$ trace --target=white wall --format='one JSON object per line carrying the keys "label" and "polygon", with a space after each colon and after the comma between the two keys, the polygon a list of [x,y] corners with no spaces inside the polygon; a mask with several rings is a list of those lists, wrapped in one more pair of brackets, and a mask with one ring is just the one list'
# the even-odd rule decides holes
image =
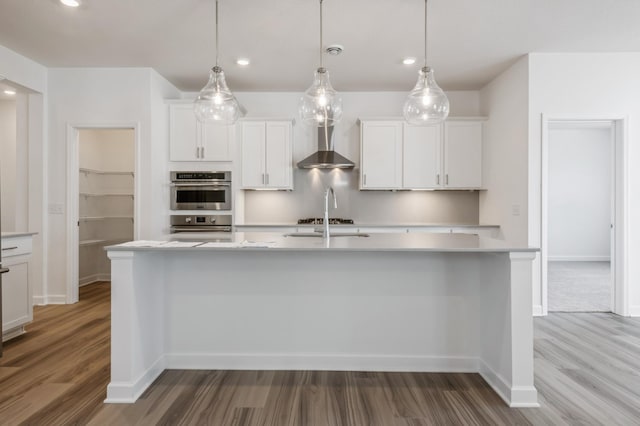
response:
{"label": "white wall", "polygon": [[527,169],[528,113],[529,93],[528,89],[529,71],[528,57],[523,57],[512,66],[483,88],[480,93],[482,114],[490,117],[484,125],[483,140],[483,185],[487,190],[480,193],[479,208],[480,223],[495,224],[500,225],[503,238],[517,244],[527,244]]}
{"label": "white wall", "polygon": [[637,97],[640,92],[640,53],[578,54],[537,54],[529,54],[530,69],[529,152],[529,233],[528,244],[535,246],[540,246],[541,221],[540,217],[541,205],[541,131],[542,113],[551,116],[582,115],[590,117],[628,117],[628,151],[624,153],[627,166],[626,177],[628,187],[623,190],[628,203],[626,237],[627,257],[627,271],[615,271],[628,282],[630,301],[629,314],[640,315],[640,263],[635,260],[640,258],[640,168],[632,166],[640,163],[640,104]]}
{"label": "white wall", "polygon": [[[49,204],[66,206],[67,198],[66,174],[67,170],[67,125],[74,125],[101,127],[134,125],[138,127],[136,169],[139,188],[146,188],[136,194],[136,207],[140,218],[153,218],[158,210],[156,191],[150,189],[157,183],[155,167],[165,168],[165,164],[159,166],[154,155],[167,149],[163,140],[157,141],[157,130],[152,123],[152,112],[159,104],[158,98],[173,87],[168,83],[159,84],[160,77],[152,70],[145,68],[102,68],[98,69],[88,68],[77,69],[51,68],[49,72],[49,96],[48,109],[50,121],[49,130],[49,171],[48,178]],[[49,214],[49,230],[48,248],[50,256],[48,272],[49,284],[48,295],[49,301],[63,303],[68,280],[66,251],[67,239],[68,211],[61,214]],[[136,224],[139,238],[149,238],[153,231],[146,220]]]}
{"label": "white wall", "polygon": [[[360,129],[358,123],[358,118],[383,117],[401,117],[403,104],[407,94],[403,92],[345,92],[343,96],[343,117],[335,131],[335,150],[356,163],[356,169],[351,171],[314,171],[294,169],[294,192],[246,192],[244,197],[245,207],[244,223],[291,223],[299,218],[322,216],[322,190],[327,185],[332,185],[337,190],[338,209],[331,212],[331,216],[353,218],[358,223],[380,223],[455,222],[478,223],[478,193],[466,191],[444,192],[414,192],[358,191],[358,178]],[[297,107],[300,93],[236,93],[238,99],[248,112],[246,117],[272,117],[297,119]],[[317,150],[316,130],[300,124],[298,120],[294,126],[293,143],[293,155],[295,164]],[[478,116],[480,112],[479,103],[479,93],[475,91],[447,92],[451,103],[451,116]]]}
{"label": "white wall", "polygon": [[174,86],[152,69],[150,84],[151,144],[141,145],[138,155],[141,163],[151,163],[151,169],[149,174],[140,177],[138,190],[142,192],[147,188],[155,188],[148,196],[146,200],[151,206],[153,210],[138,227],[140,238],[149,239],[160,239],[167,231],[169,227],[169,152],[168,140],[169,136],[169,115],[166,100],[179,98],[182,94]]}
{"label": "white wall", "polygon": [[0,179],[1,185],[0,190],[0,194],[2,198],[1,209],[1,231],[6,232],[16,231],[16,191],[17,187],[16,166],[16,102],[11,100],[0,100]]}
{"label": "white wall", "polygon": [[611,177],[612,131],[610,127],[585,127],[578,124],[553,127],[549,130],[548,149],[548,260],[582,261],[609,260],[610,254],[611,194]]}

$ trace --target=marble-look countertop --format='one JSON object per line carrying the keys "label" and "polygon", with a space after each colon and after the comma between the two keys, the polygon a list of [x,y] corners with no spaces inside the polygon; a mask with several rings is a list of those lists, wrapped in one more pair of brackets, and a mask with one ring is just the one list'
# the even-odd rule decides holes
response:
{"label": "marble-look countertop", "polygon": [[[445,227],[450,228],[454,227],[467,228],[499,228],[499,225],[483,224],[455,223],[413,223],[391,224],[373,223],[360,222],[352,224],[331,224],[331,227],[338,227],[357,228],[361,227],[382,228],[400,228],[423,227],[431,227],[440,228]],[[234,224],[235,227],[269,228],[278,227],[317,227],[323,225],[317,224],[305,224],[283,223],[247,223],[243,224]]]}
{"label": "marble-look countertop", "polygon": [[175,234],[167,241],[132,242],[105,247],[109,251],[206,251],[227,250],[251,251],[256,250],[267,251],[413,251],[436,252],[534,252],[540,249],[510,243],[502,240],[481,237],[470,234],[404,233],[372,233],[365,236],[348,236],[340,235],[340,231],[335,229],[329,240],[316,236],[286,236],[288,234],[263,232],[205,233],[189,234]]}

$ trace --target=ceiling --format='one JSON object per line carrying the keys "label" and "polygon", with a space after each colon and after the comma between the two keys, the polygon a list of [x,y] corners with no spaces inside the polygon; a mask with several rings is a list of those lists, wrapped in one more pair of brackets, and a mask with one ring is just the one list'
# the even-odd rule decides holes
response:
{"label": "ceiling", "polygon": [[[76,9],[61,6],[58,0],[0,0],[0,44],[49,67],[152,67],[180,89],[186,91],[197,91],[206,83],[208,71],[214,63],[214,0],[83,0],[82,6]],[[524,54],[531,52],[640,52],[640,0],[429,0],[429,64],[435,69],[437,81],[446,90],[479,89]],[[224,68],[230,88],[235,91],[303,91],[309,86],[319,61],[319,0],[220,0],[220,64]],[[326,56],[325,61],[335,88],[341,91],[364,91],[409,90],[414,85],[423,54],[424,4],[422,0],[324,0],[324,45],[341,44],[346,50],[339,56]],[[418,62],[412,66],[401,65],[404,56],[417,56]],[[249,57],[252,63],[246,68],[235,64],[238,57]]]}

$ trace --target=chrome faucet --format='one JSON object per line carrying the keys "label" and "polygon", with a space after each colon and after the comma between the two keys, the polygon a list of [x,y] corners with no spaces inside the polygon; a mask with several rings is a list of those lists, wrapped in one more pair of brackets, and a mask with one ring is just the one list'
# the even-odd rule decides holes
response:
{"label": "chrome faucet", "polygon": [[337,201],[335,193],[333,188],[330,186],[325,190],[324,197],[324,207],[323,230],[323,238],[329,239],[330,235],[329,222],[329,194],[331,193],[333,199],[334,209],[337,208]]}

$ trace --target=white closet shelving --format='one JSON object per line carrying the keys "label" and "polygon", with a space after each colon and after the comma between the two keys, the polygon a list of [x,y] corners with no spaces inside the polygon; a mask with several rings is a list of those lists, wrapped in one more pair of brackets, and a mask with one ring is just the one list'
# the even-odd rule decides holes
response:
{"label": "white closet shelving", "polygon": [[134,173],[130,171],[114,171],[79,168],[79,284],[83,285],[96,281],[110,279],[110,268],[108,259],[103,249],[104,246],[126,241],[133,239],[134,179]]}

